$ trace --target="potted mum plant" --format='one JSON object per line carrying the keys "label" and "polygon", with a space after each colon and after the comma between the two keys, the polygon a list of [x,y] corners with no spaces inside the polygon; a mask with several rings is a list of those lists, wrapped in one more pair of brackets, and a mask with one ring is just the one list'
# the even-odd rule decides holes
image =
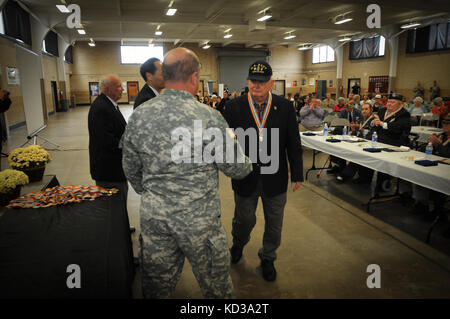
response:
{"label": "potted mum plant", "polygon": [[23,171],[24,173],[28,175],[30,183],[42,180],[45,170],[46,164],[52,160],[50,154],[43,148],[39,145],[31,145],[24,148],[17,148],[12,151],[8,157],[9,163],[12,169]]}
{"label": "potted mum plant", "polygon": [[17,170],[7,169],[0,172],[0,206],[6,206],[12,200],[20,196],[21,188],[24,185],[28,184],[29,180],[27,175],[23,172]]}

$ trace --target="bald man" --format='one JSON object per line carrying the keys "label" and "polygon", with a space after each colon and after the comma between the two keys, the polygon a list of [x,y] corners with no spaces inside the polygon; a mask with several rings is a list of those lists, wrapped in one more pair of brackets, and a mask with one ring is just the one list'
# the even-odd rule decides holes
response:
{"label": "bald man", "polygon": [[124,132],[126,126],[126,122],[118,107],[117,101],[121,98],[123,90],[120,78],[114,75],[107,75],[102,78],[100,82],[100,89],[101,93],[91,105],[88,116],[89,142],[90,168],[91,177],[95,180],[97,185],[107,188],[118,188],[123,197],[125,205],[128,191],[127,181],[122,166],[122,152],[119,146],[119,142]]}
{"label": "bald man", "polygon": [[[195,53],[184,48],[176,48],[166,54],[162,67],[165,89],[161,94],[138,107],[130,117],[123,139],[123,165],[126,176],[137,193],[142,195],[140,208],[141,224],[140,249],[143,295],[147,298],[169,298],[173,293],[182,271],[185,258],[189,260],[193,271],[205,298],[231,298],[235,296],[230,275],[230,257],[226,235],[220,219],[221,214],[218,190],[218,170],[235,179],[243,178],[252,171],[252,166],[235,139],[226,133],[228,126],[219,112],[208,106],[197,101],[194,96],[198,92],[200,63]],[[217,142],[222,148],[222,153],[214,152],[213,161],[205,160],[211,141]],[[235,160],[229,161],[227,155],[237,154],[243,160],[239,163]],[[219,137],[211,136],[213,130]],[[236,150],[231,154],[231,149]]]}

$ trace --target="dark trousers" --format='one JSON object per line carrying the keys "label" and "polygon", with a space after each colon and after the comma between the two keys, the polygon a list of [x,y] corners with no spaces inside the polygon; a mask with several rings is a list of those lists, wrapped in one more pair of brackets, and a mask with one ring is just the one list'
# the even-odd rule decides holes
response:
{"label": "dark trousers", "polygon": [[276,249],[280,246],[282,226],[284,211],[284,207],[286,203],[286,193],[270,197],[265,196],[263,192],[261,179],[260,179],[255,190],[251,196],[247,197],[239,196],[236,192],[234,193],[235,201],[235,211],[232,226],[233,244],[240,247],[244,246],[249,242],[251,232],[256,223],[256,210],[259,197],[262,198],[265,222],[265,229],[263,239],[263,246],[258,252],[260,259],[275,261],[276,257]]}

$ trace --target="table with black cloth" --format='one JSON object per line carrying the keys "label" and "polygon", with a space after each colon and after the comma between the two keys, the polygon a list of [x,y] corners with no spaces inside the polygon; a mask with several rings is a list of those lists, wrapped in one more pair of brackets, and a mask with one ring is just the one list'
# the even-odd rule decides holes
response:
{"label": "table with black cloth", "polygon": [[[124,204],[118,193],[111,196],[103,196],[95,200],[36,209],[9,209],[3,208],[0,212],[0,298],[131,298],[131,287],[134,275],[133,257],[128,218]],[[68,289],[67,280],[73,272],[67,272],[67,267],[72,264],[79,265],[81,276],[81,288]]]}

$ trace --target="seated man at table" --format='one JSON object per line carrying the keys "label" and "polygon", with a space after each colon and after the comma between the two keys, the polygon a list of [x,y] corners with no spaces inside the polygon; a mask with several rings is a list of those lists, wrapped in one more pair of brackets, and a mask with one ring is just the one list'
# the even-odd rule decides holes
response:
{"label": "seated man at table", "polygon": [[[379,142],[395,146],[408,145],[409,141],[408,135],[409,135],[411,128],[411,121],[409,112],[403,108],[402,100],[403,96],[399,94],[392,93],[389,97],[386,108],[383,108],[379,110],[378,114],[374,115],[374,119],[371,124],[372,128],[377,134]],[[389,184],[391,179],[385,173],[378,172],[377,185],[374,193],[377,194],[382,190],[382,186],[384,183]],[[385,189],[390,187],[384,187]]]}
{"label": "seated man at table", "polygon": [[[349,134],[356,134],[356,129],[355,131],[356,125],[360,124],[362,119],[362,115],[360,111],[355,108],[355,103],[347,103],[345,108],[339,112],[339,118],[343,118],[348,120],[350,124],[350,128],[347,128]],[[337,165],[327,173],[336,172],[337,174],[336,178],[340,183],[344,180],[341,174],[344,169],[345,169],[346,165],[346,160],[333,156],[329,156],[331,161]],[[357,96],[359,99],[359,95],[354,95]]]}
{"label": "seated man at table", "polygon": [[[373,176],[373,171],[365,167],[351,162],[336,177],[338,181],[344,181],[352,178],[358,171],[358,178],[353,181],[356,184],[370,184]],[[370,140],[372,133],[372,128],[371,124],[374,118],[371,104],[365,102],[362,106],[362,121],[359,122],[352,125],[351,126],[353,134],[358,137]]]}
{"label": "seated man at table", "polygon": [[299,129],[301,132],[308,131],[318,131],[322,130],[322,123],[324,116],[324,110],[319,106],[320,102],[314,96],[308,106],[304,106],[300,111],[300,121]]}
{"label": "seated man at table", "polygon": [[[415,200],[415,204],[412,210],[413,213],[425,213],[424,219],[428,220],[432,220],[440,214],[444,213],[444,207],[447,196],[445,194],[427,189],[418,185],[413,185],[413,197]],[[450,158],[450,115],[447,115],[443,122],[443,132],[439,135],[433,134],[429,139],[433,146],[433,154],[441,157]],[[433,203],[434,208],[430,213],[428,204],[431,200]],[[425,152],[426,143],[419,151]]]}
{"label": "seated man at table", "polygon": [[335,100],[331,98],[331,94],[329,93],[327,93],[326,96],[326,98],[322,100],[321,104],[322,108],[333,108],[335,104]]}

